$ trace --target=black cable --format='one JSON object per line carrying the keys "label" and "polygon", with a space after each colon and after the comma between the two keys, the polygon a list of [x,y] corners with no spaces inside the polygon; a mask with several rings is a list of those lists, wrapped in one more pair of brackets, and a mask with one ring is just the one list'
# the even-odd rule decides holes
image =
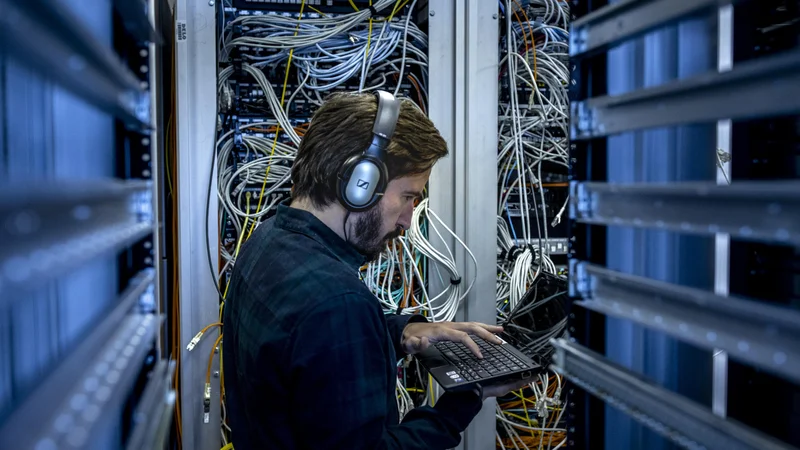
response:
{"label": "black cable", "polygon": [[[211,163],[209,172],[205,206],[204,223],[204,235],[207,258],[208,265],[215,289],[218,294],[218,301],[224,301],[224,296],[219,286],[218,275],[214,268],[209,237],[209,231],[210,205],[212,197],[212,191],[211,187],[213,183],[214,168],[217,160],[217,142],[218,134],[217,123],[219,116],[219,102],[215,97],[215,110],[213,127],[214,133],[214,137],[212,142]],[[219,71],[219,50],[215,51],[215,68],[217,76],[215,82],[216,87]],[[225,14],[223,9],[222,14]],[[222,1],[220,5],[222,8]]]}
{"label": "black cable", "polygon": [[210,213],[210,206],[212,194],[211,189],[213,182],[214,166],[216,163],[217,154],[216,153],[217,148],[216,144],[217,138],[217,128],[216,123],[218,115],[215,111],[214,135],[212,157],[212,163],[209,172],[207,191],[205,207],[204,224],[206,247],[208,265],[212,279],[220,301],[224,298],[219,286],[217,278],[217,274],[214,267],[211,251],[211,246],[208,238],[209,234],[209,227],[208,225]]}
{"label": "black cable", "polygon": [[345,241],[345,242],[349,243],[348,233],[347,226],[347,222],[351,212],[348,210],[345,215],[343,223],[343,233]]}

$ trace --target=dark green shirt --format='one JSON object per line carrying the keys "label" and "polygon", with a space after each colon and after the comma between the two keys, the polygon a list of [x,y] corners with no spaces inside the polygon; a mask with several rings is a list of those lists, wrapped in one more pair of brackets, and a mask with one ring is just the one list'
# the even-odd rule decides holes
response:
{"label": "dark green shirt", "polygon": [[421,315],[384,315],[379,303],[358,276],[358,269],[365,261],[361,254],[310,213],[281,205],[276,216],[259,226],[242,250],[234,269],[224,316],[223,359],[227,405],[235,450],[344,449],[409,449],[442,450],[456,446],[460,441],[460,435],[481,408],[481,401],[475,393],[444,394],[434,406],[413,409],[400,424],[396,403],[397,362],[404,354],[400,345],[403,329],[409,321],[425,321]]}

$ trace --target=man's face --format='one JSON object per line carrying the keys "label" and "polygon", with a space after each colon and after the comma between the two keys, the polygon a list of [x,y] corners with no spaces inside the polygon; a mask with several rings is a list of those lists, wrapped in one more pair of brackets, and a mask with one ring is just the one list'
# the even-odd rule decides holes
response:
{"label": "man's face", "polygon": [[355,247],[371,261],[375,259],[385,247],[386,243],[400,235],[401,231],[409,228],[411,222],[415,200],[421,196],[430,176],[430,170],[424,173],[396,179],[389,182],[382,198],[373,208],[365,212],[353,214],[351,241]]}

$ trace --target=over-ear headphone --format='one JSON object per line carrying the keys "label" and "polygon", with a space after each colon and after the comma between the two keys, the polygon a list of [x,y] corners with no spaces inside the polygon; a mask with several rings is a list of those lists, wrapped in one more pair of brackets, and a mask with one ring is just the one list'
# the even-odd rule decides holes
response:
{"label": "over-ear headphone", "polygon": [[373,129],[373,137],[369,147],[360,154],[350,157],[343,165],[338,175],[339,181],[338,197],[342,205],[351,212],[363,212],[376,204],[384,193],[388,182],[388,173],[385,162],[386,156],[386,150],[390,142],[398,120],[401,102],[390,93],[383,91],[377,91],[378,107]]}

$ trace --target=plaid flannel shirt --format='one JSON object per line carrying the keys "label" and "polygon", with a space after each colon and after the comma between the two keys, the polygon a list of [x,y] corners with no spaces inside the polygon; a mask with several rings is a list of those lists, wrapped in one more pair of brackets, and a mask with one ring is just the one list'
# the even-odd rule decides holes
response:
{"label": "plaid flannel shirt", "polygon": [[361,254],[310,213],[280,204],[276,216],[262,224],[244,246],[236,262],[224,314],[223,363],[228,415],[236,450],[293,449],[417,449],[434,450],[455,447],[460,441],[460,435],[481,408],[481,401],[474,393],[444,394],[434,406],[413,409],[400,424],[395,393],[398,359],[404,355],[400,342],[404,328],[409,321],[425,321],[423,316],[384,315],[379,303],[359,278],[358,269],[365,261]]}

